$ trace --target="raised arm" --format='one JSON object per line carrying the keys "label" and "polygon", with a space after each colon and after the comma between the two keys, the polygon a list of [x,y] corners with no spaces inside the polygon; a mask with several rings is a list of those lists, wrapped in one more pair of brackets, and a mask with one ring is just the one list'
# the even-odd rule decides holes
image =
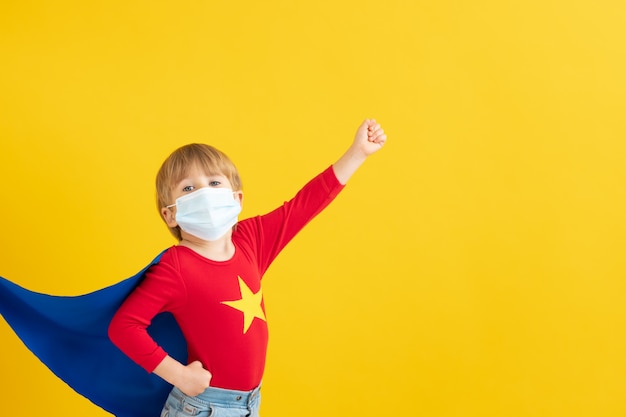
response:
{"label": "raised arm", "polygon": [[346,152],[333,164],[333,169],[337,178],[341,184],[346,184],[349,179],[367,158],[367,157],[376,152],[385,144],[387,137],[380,125],[373,119],[366,119],[359,127],[357,131],[353,142]]}

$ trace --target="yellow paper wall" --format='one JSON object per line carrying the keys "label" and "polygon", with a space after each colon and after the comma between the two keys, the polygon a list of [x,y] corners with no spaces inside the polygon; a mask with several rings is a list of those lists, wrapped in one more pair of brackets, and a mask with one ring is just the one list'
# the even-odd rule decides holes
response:
{"label": "yellow paper wall", "polygon": [[[231,156],[243,175],[245,196],[244,217],[274,208],[346,150],[361,119],[376,116],[389,134],[389,144],[365,164],[339,198],[290,244],[266,275],[264,291],[271,334],[262,410],[263,416],[427,416],[431,417],[626,416],[626,215],[626,5],[617,1],[406,1],[224,2],[194,1],[80,2],[8,1],[0,5],[0,219],[0,274],[30,289],[64,296],[86,293],[135,274],[161,250],[174,243],[153,206],[153,178],[161,162],[176,147],[195,140],[211,143]],[[2,414],[26,416],[109,415],[70,390],[33,357],[1,320]]]}

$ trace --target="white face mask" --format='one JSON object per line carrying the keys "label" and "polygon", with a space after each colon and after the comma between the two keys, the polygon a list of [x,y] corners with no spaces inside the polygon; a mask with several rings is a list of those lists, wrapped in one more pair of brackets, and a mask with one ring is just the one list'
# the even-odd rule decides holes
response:
{"label": "white face mask", "polygon": [[176,199],[176,203],[167,207],[177,206],[175,219],[182,230],[203,240],[212,241],[219,239],[231,228],[237,223],[239,213],[241,212],[241,206],[235,198],[232,189],[203,187],[189,194],[180,197]]}

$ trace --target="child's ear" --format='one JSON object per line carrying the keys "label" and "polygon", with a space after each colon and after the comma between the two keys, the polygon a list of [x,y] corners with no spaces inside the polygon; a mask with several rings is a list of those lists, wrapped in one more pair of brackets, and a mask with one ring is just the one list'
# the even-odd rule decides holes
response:
{"label": "child's ear", "polygon": [[164,220],[168,227],[173,228],[177,226],[177,223],[175,218],[175,214],[174,210],[169,208],[163,207],[161,210],[161,214]]}
{"label": "child's ear", "polygon": [[244,198],[243,191],[239,190],[241,191],[237,191],[233,194],[235,194],[235,198],[240,204],[242,208],[243,206],[243,200]]}

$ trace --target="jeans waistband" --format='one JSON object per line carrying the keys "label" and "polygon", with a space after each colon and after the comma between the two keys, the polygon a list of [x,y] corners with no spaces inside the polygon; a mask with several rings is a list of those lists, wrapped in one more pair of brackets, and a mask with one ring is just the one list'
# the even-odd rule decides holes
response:
{"label": "jeans waistband", "polygon": [[188,397],[175,387],[172,390],[171,395],[182,401],[185,398],[195,400],[204,404],[211,404],[223,406],[247,408],[254,400],[254,399],[260,395],[260,390],[261,386],[258,387],[250,391],[241,391],[210,387],[196,397]]}

